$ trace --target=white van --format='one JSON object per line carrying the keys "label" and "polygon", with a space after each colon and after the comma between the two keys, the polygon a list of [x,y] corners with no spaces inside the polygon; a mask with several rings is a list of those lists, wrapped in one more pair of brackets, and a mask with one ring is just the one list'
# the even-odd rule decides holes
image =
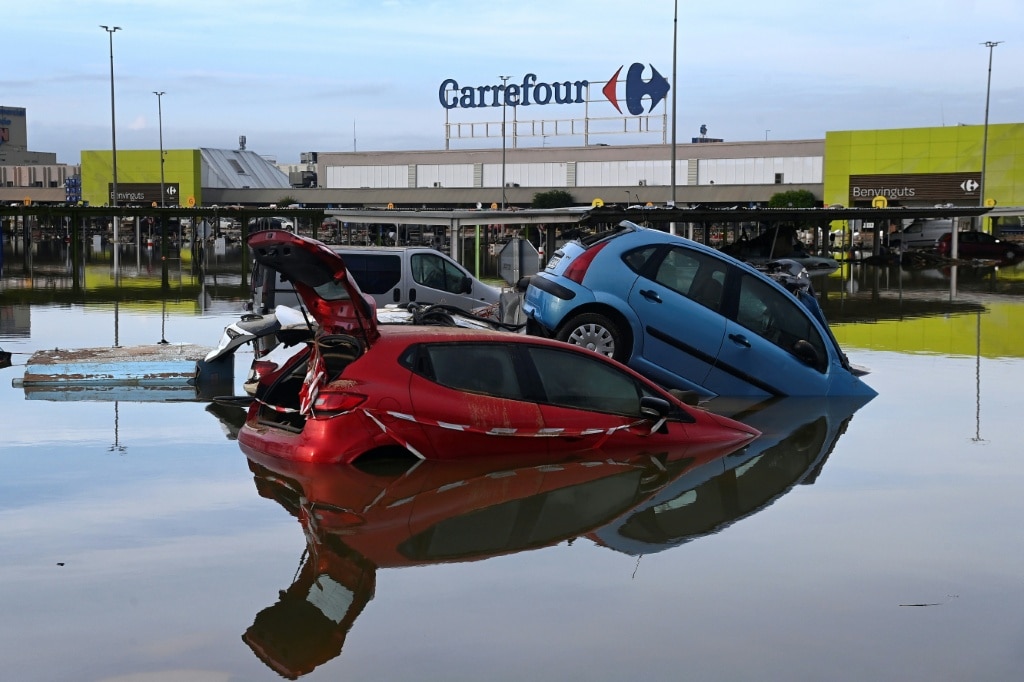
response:
{"label": "white van", "polygon": [[936,218],[932,219],[919,219],[912,222],[897,233],[891,235],[889,239],[889,248],[918,249],[934,249],[939,239],[942,235],[953,231],[954,220],[947,218]]}
{"label": "white van", "polygon": [[[481,282],[448,255],[428,247],[379,247],[331,246],[340,255],[362,291],[373,296],[379,308],[389,305],[426,304],[444,304],[468,311],[499,302],[501,289]],[[296,306],[299,302],[290,283],[282,280],[278,272],[268,285],[266,273],[262,267],[256,265],[252,278],[252,311],[258,314],[266,314],[278,305]]]}

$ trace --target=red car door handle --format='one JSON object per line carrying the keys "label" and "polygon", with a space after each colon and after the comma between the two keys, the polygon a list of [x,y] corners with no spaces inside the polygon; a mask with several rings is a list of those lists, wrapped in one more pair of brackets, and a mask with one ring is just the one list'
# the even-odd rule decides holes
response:
{"label": "red car door handle", "polygon": [[656,303],[661,303],[662,299],[660,297],[655,291],[651,290],[640,290],[639,293],[646,299]]}
{"label": "red car door handle", "polygon": [[740,345],[750,349],[751,345],[747,338],[743,334],[729,334],[728,338],[739,345]]}

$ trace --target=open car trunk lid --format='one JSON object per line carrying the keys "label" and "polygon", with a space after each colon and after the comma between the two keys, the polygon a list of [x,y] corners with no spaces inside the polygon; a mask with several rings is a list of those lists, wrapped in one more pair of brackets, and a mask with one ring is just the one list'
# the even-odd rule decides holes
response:
{"label": "open car trunk lid", "polygon": [[347,333],[360,339],[368,346],[378,338],[378,332],[374,299],[362,292],[347,269],[341,256],[321,242],[280,230],[268,230],[255,233],[249,237],[248,244],[257,263],[281,273],[282,277],[292,282],[303,303],[326,334]]}

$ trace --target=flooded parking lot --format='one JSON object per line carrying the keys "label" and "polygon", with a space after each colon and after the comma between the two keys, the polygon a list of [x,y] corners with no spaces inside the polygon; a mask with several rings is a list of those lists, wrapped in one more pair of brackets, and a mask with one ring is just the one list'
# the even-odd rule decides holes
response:
{"label": "flooded parking lot", "polygon": [[[5,273],[0,298],[0,348],[13,353],[13,367],[1,370],[0,635],[5,680],[80,680],[440,679],[451,680],[794,679],[1009,680],[1024,674],[1024,550],[1018,526],[1024,512],[1019,400],[1024,382],[1024,267],[905,272],[853,266],[815,283],[836,336],[854,363],[871,368],[867,381],[879,394],[867,403],[789,399],[759,406],[720,400],[709,406],[749,422],[765,434],[741,451],[710,463],[650,466],[651,457],[616,462],[601,457],[544,468],[530,458],[459,468],[430,465],[407,471],[311,470],[247,458],[234,439],[239,415],[183,393],[163,401],[144,395],[38,394],[14,385],[31,353],[44,349],[175,342],[215,345],[224,326],[238,317],[243,300],[231,274],[146,289],[144,276],[127,281],[132,297],[46,295],[38,284],[31,293]],[[236,393],[251,355],[236,358]]]}

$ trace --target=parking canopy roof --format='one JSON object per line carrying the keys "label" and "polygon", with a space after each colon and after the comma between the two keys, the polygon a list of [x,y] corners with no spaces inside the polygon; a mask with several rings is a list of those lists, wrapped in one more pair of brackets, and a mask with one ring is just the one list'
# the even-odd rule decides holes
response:
{"label": "parking canopy roof", "polygon": [[598,207],[576,207],[557,209],[493,210],[417,210],[395,209],[327,209],[324,214],[340,221],[368,224],[423,225],[449,226],[455,228],[482,225],[531,225],[616,223],[625,220],[641,223],[689,223],[800,222],[806,224],[825,224],[838,220],[862,220],[867,222],[921,218],[946,218],[954,216],[979,216],[991,211],[988,207],[969,206],[865,208],[832,207],[828,208],[719,208],[707,207],[685,208],[605,205]]}

